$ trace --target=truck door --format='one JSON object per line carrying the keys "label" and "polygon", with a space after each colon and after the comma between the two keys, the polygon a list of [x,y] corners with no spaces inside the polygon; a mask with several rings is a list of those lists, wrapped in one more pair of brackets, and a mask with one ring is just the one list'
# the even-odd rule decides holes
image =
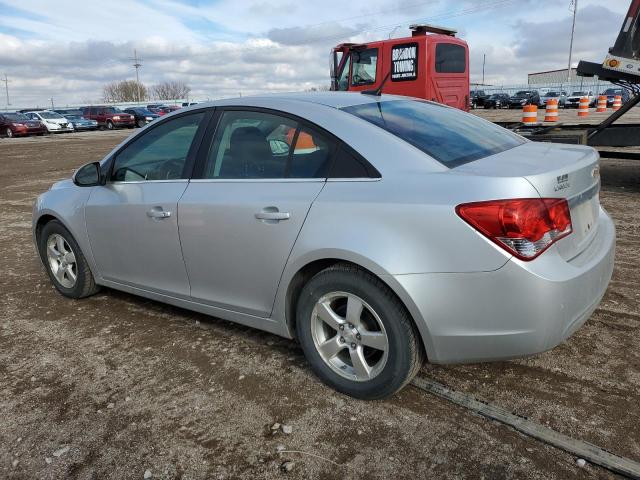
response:
{"label": "truck door", "polygon": [[429,43],[427,64],[429,69],[427,89],[427,99],[467,111],[469,110],[469,93],[468,50],[465,44],[448,41],[434,41]]}

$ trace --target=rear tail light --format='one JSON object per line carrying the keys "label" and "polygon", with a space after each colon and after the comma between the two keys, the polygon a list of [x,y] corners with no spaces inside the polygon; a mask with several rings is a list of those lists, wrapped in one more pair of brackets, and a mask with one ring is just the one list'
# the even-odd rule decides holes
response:
{"label": "rear tail light", "polygon": [[537,257],[554,243],[572,232],[571,218],[568,204],[565,199],[549,198],[496,200],[463,204],[456,207],[456,211],[459,216],[477,230],[495,243],[520,259],[527,261]]}

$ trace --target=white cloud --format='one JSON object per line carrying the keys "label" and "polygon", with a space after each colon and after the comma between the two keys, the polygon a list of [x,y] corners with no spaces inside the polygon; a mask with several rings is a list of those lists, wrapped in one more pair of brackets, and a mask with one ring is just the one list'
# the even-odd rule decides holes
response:
{"label": "white cloud", "polygon": [[[100,1],[80,2],[69,0],[0,0],[0,8],[5,4],[12,9],[0,17],[0,74],[6,72],[11,81],[12,104],[16,106],[47,105],[51,96],[59,104],[99,101],[103,85],[111,81],[135,78],[131,58],[135,47],[143,60],[140,79],[148,85],[167,79],[185,81],[191,85],[193,94],[198,99],[273,91],[297,90],[328,84],[328,54],[332,46],[345,41],[366,41],[407,35],[407,24],[422,19],[457,28],[470,45],[472,80],[479,80],[483,52],[487,55],[487,81],[495,83],[524,83],[529,72],[563,67],[566,62],[570,16],[566,0],[537,1],[421,0],[379,0],[348,2],[333,0],[300,3],[289,0],[220,0],[214,4],[192,4],[177,0]],[[615,37],[630,0],[611,0],[603,7],[597,0],[581,0],[576,31],[575,59],[601,60]],[[5,104],[0,90],[0,105]]]}

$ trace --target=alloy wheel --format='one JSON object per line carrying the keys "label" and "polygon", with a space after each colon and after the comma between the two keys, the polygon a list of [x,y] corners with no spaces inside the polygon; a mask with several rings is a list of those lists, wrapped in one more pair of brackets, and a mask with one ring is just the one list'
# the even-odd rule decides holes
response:
{"label": "alloy wheel", "polygon": [[342,377],[360,382],[371,380],[381,373],[387,363],[389,347],[389,341],[383,324],[379,316],[369,304],[355,294],[344,292],[330,292],[317,301],[312,313],[311,324],[312,336],[315,348],[322,359],[331,369]]}
{"label": "alloy wheel", "polygon": [[9,138],[13,137],[13,133],[11,129],[9,128],[7,128],[6,131],[6,136]]}
{"label": "alloy wheel", "polygon": [[48,237],[46,250],[47,258],[51,272],[58,282],[65,288],[73,288],[77,279],[78,269],[75,255],[69,244],[61,234],[53,233]]}

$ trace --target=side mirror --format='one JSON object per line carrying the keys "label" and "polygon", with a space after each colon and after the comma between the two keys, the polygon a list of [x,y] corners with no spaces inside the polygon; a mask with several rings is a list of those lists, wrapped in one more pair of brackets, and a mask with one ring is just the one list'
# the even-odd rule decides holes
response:
{"label": "side mirror", "polygon": [[101,166],[99,162],[92,162],[81,167],[75,172],[72,178],[75,185],[82,187],[94,186],[103,184],[101,172]]}

